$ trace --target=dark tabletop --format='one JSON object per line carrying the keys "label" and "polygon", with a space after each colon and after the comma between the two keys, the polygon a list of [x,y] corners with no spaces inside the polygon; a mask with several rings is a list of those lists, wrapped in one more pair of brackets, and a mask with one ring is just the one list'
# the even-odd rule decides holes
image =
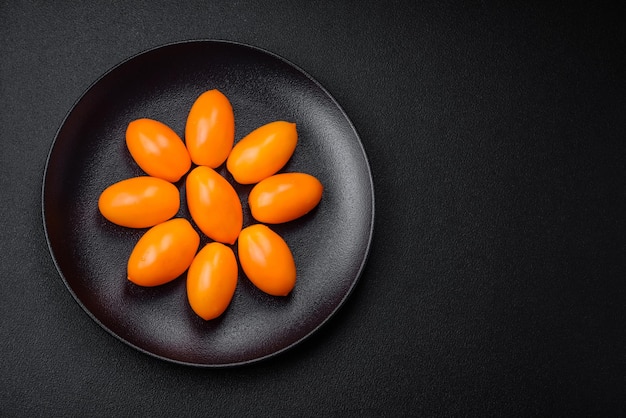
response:
{"label": "dark tabletop", "polygon": [[[0,416],[378,416],[617,416],[626,414],[626,86],[624,13],[567,2],[538,7],[482,2],[238,2],[29,2],[0,2],[0,232]],[[47,155],[63,119],[86,89],[108,69],[139,52],[171,42],[194,39],[222,39],[259,46],[290,60],[320,82],[340,104],[356,128],[369,159],[375,188],[376,218],[370,256],[356,289],[334,317],[307,340],[277,357],[237,368],[205,369],[174,364],[143,354],[113,337],[89,317],[70,295],[50,256],[43,227],[41,193]]]}

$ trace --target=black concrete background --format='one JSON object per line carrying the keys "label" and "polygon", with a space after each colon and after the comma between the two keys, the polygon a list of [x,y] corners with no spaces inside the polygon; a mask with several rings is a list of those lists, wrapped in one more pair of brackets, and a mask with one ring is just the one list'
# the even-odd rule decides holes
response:
{"label": "black concrete background", "polygon": [[[0,416],[618,416],[626,414],[626,219],[626,91],[624,14],[618,9],[577,2],[556,2],[542,6],[513,2],[367,2],[189,1],[74,2],[0,1],[0,332]],[[354,123],[370,160],[376,195],[375,235],[368,264],[353,295],[329,323],[304,343],[272,360],[233,369],[205,370],[170,364],[134,350],[106,333],[78,306],[65,287],[48,252],[41,214],[41,188],[46,159],[56,131],[75,101],[104,72],[126,58],[161,44],[190,39],[223,39],[252,44],[281,55],[311,74],[334,96]]]}

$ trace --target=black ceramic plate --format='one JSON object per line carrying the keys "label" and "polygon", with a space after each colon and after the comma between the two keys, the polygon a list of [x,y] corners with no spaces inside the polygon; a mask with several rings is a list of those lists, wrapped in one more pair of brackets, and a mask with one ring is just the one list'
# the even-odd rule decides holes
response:
{"label": "black ceramic plate", "polygon": [[[50,250],[59,272],[73,297],[98,324],[118,338],[141,351],[169,361],[200,366],[223,366],[247,363],[277,354],[307,338],[333,315],[351,293],[363,269],[372,236],[374,215],[372,177],[361,142],[349,119],[329,93],[308,75],[287,61],[269,52],[241,44],[221,41],[194,41],[168,45],[145,52],[118,65],[95,82],[74,106],[59,129],[48,158],[43,185],[43,219]],[[316,209],[299,220],[270,227],[282,236],[292,249],[297,267],[297,282],[292,294],[284,298],[271,297],[257,290],[241,271],[233,302],[220,318],[206,322],[194,314],[186,300],[185,275],[166,285],[154,288],[141,288],[126,280],[126,262],[136,242],[145,231],[121,227],[104,220],[97,208],[98,196],[108,186],[123,179],[144,174],[131,158],[125,146],[124,133],[129,122],[141,117],[153,118],[168,124],[182,137],[188,111],[196,98],[208,89],[219,89],[231,100],[236,119],[236,141],[255,128],[273,120],[287,120],[297,123],[299,140],[295,153],[282,172],[309,172],[326,186],[322,200]],[[247,206],[247,195],[251,187],[235,185],[244,207],[244,226],[254,223]],[[177,216],[190,218],[185,204],[184,178],[177,185],[181,191],[181,209]],[[235,184],[223,166],[217,170]],[[202,235],[202,246],[210,240]]]}

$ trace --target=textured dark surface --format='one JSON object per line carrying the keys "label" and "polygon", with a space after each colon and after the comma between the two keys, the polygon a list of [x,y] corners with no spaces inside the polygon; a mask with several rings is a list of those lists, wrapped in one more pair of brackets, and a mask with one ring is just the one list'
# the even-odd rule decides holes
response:
{"label": "textured dark surface", "polygon": [[[0,408],[3,416],[160,416],[183,415],[408,416],[493,415],[508,416],[617,416],[626,414],[626,255],[626,86],[624,13],[565,1],[542,7],[481,2],[309,2],[296,6],[275,2],[83,2],[0,2],[0,185],[1,253],[0,274]],[[76,303],[59,277],[46,245],[41,210],[41,189],[46,158],[55,134],[72,105],[95,80],[119,62],[149,48],[176,41],[200,38],[226,39],[253,44],[284,56],[312,75],[337,99],[357,129],[371,163],[377,202],[373,247],[361,280],[348,301],[331,321],[304,343],[268,361],[233,369],[206,370],[166,363],[131,348],[104,331]]]}

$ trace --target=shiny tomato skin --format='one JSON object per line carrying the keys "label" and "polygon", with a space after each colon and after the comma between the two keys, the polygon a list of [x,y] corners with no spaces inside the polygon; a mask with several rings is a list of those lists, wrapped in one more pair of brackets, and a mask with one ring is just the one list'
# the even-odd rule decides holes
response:
{"label": "shiny tomato skin", "polygon": [[197,251],[200,239],[198,234],[187,220],[182,218],[175,218],[155,226],[148,230],[139,240],[135,246],[128,260],[128,279],[135,284],[148,287],[162,285],[175,279],[184,273],[190,265]]}
{"label": "shiny tomato skin", "polygon": [[296,147],[298,135],[297,136],[296,124],[284,121],[275,121],[262,126],[251,132],[235,144],[227,160],[227,168],[237,182],[241,184],[251,184],[256,183],[278,172],[286,164],[293,154]]}
{"label": "shiny tomato skin", "polygon": [[209,90],[198,97],[192,106],[187,119],[185,130],[185,142],[192,161],[197,165],[203,165],[213,168],[220,166],[227,158],[233,146],[235,127],[233,108],[227,97],[218,90]]}
{"label": "shiny tomato skin", "polygon": [[238,254],[242,269],[253,284],[262,291],[273,296],[287,296],[295,286],[296,278],[296,267],[292,253],[287,244],[279,235],[263,224],[256,224],[242,229],[238,242]]}
{"label": "shiny tomato skin", "polygon": [[172,182],[177,182],[191,168],[191,159],[183,141],[170,127],[159,121],[145,118],[131,121],[126,130],[126,143],[129,151],[135,161],[144,172],[151,176],[160,178]]}
{"label": "shiny tomato skin", "polygon": [[101,194],[98,201],[98,206],[101,213],[108,220],[118,225],[133,228],[144,228],[153,226],[172,218],[178,212],[180,205],[180,195],[178,190],[173,184],[155,177],[141,176],[120,181],[107,187]]}
{"label": "shiny tomato skin", "polygon": [[292,221],[306,214],[318,205],[322,197],[323,187],[320,181],[313,176],[305,173],[284,173],[271,176],[263,180],[253,187],[249,195],[248,201],[253,217],[260,222],[274,224]]}
{"label": "shiny tomato skin", "polygon": [[238,268],[237,261],[233,252],[230,248],[220,243],[212,242],[200,250],[192,262],[187,274],[187,294],[189,303],[192,309],[197,315],[206,320],[210,320],[221,316],[229,305],[234,295],[238,277]]}
{"label": "shiny tomato skin", "polygon": [[202,232],[215,241],[230,244],[234,244],[243,225],[243,215],[241,203],[236,192],[230,183],[214,170],[205,166],[198,166],[189,173],[186,180],[186,198],[191,217]]}

